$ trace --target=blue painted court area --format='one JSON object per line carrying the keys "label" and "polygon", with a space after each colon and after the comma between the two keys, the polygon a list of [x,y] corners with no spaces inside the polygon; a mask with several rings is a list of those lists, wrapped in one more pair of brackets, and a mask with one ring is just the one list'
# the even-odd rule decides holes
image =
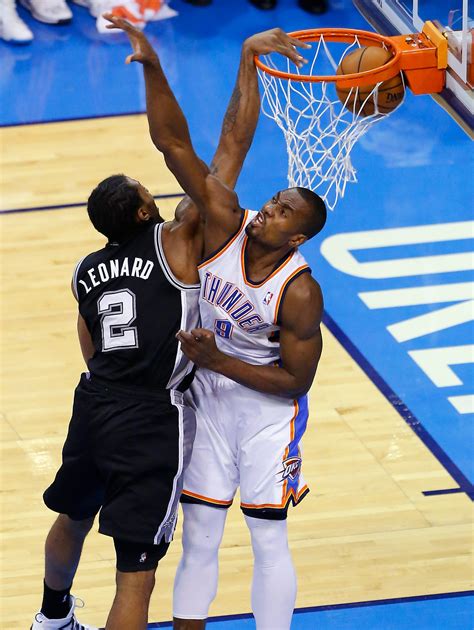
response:
{"label": "blue painted court area", "polygon": [[[474,595],[470,593],[455,593],[424,598],[408,598],[404,600],[393,600],[382,602],[366,602],[352,605],[330,606],[296,610],[290,630],[353,630],[358,627],[368,630],[471,630],[474,626]],[[255,630],[255,621],[247,615],[237,615],[208,620],[207,628],[214,630]],[[170,623],[149,624],[149,629],[172,628]]]}
{"label": "blue painted court area", "polygon": [[[474,451],[472,400],[474,393],[473,301],[472,142],[450,117],[429,97],[408,94],[402,107],[372,130],[357,144],[351,156],[358,173],[358,184],[350,184],[322,234],[303,249],[325,295],[326,324],[454,478],[450,488],[432,487],[427,480],[425,501],[436,501],[436,492],[464,492],[472,497]],[[0,42],[0,90],[9,97],[1,100],[0,125],[12,125],[140,112],[145,110],[144,89],[139,65],[123,65],[130,48],[123,36],[100,36],[86,10],[73,5],[74,21],[70,26],[55,28],[34,22],[20,9],[37,37],[31,46],[19,48]],[[179,0],[171,2],[179,17],[148,25],[146,31],[162,57],[163,65],[187,117],[198,155],[209,161],[217,143],[221,120],[233,86],[241,42],[252,33],[279,25],[287,31],[315,26],[341,26],[370,28],[348,0],[333,0],[330,12],[314,19],[298,8],[295,0],[281,0],[275,12],[260,12],[244,0],[217,0],[208,8],[195,8]],[[326,630],[363,627],[367,630],[473,630],[472,598],[461,594],[402,601],[301,610],[294,616],[293,630]],[[276,190],[286,187],[286,155],[283,139],[275,124],[263,116],[237,188],[243,206],[258,209]],[[245,617],[210,621],[213,630],[254,628],[253,620]],[[341,404],[350,404],[341,385]],[[156,623],[153,628],[171,627]]]}

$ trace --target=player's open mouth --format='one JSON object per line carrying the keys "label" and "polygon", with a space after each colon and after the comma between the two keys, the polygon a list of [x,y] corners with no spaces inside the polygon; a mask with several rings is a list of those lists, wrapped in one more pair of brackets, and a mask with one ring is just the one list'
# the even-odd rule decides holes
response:
{"label": "player's open mouth", "polygon": [[262,225],[265,223],[265,219],[263,213],[261,212],[260,211],[252,222],[253,225]]}

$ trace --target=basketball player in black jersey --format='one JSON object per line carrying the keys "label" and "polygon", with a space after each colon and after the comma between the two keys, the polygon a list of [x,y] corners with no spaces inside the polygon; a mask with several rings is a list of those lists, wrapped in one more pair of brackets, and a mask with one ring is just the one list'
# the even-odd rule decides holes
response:
{"label": "basketball player in black jersey", "polygon": [[[89,373],[83,374],[75,393],[73,412],[63,452],[63,464],[43,497],[48,508],[60,513],[46,540],[46,561],[43,604],[32,625],[32,630],[85,629],[74,617],[75,600],[70,591],[85,539],[99,510],[99,531],[113,538],[117,557],[117,592],[105,627],[110,630],[143,630],[147,625],[149,600],[154,586],[156,566],[165,554],[174,531],[182,474],[189,458],[194,429],[194,418],[181,397],[191,378],[192,366],[179,348],[176,332],[197,326],[198,263],[202,255],[203,241],[201,215],[186,197],[179,205],[173,221],[164,222],[151,194],[140,183],[123,175],[115,175],[101,182],[89,197],[88,212],[93,226],[108,239],[104,248],[83,258],[76,267],[71,287],[78,302],[78,333],[82,351]],[[213,162],[218,165],[224,158],[223,182],[234,186],[253,136],[253,130],[234,127],[235,93],[225,116],[221,139]],[[237,83],[243,88],[254,71],[253,56],[275,46],[290,57],[296,56],[287,36],[263,33],[246,41]]]}
{"label": "basketball player in black jersey", "polygon": [[[168,166],[203,215],[204,231],[204,261],[218,257],[239,235],[246,216],[233,189],[222,176],[232,164],[232,157],[223,159],[209,168],[199,160],[193,148],[186,120],[168,84],[158,57],[144,35],[119,18],[105,15],[114,27],[123,29],[129,37],[134,52],[128,59],[143,64],[147,98],[147,112],[152,140],[164,156]],[[213,331],[199,328],[179,334],[183,350],[199,366],[218,373],[242,385],[242,405],[246,405],[245,388],[284,399],[295,399],[305,396],[312,383],[322,351],[322,340],[320,326],[323,305],[320,287],[309,273],[297,274],[282,294],[278,319],[280,360],[277,364],[257,364],[224,354],[216,345]],[[184,503],[183,554],[176,576],[174,594],[175,630],[202,630],[205,626],[208,608],[217,591],[218,552],[225,524],[225,502],[222,496],[204,496],[197,489],[190,500]],[[241,505],[250,531],[254,560],[252,606],[258,630],[289,630],[296,594],[296,578],[287,541],[286,519],[289,502],[283,505]],[[310,189],[292,188],[275,193],[246,227],[245,266],[247,276],[256,287],[262,284],[293,254],[295,249],[320,231],[326,220],[325,203]],[[245,449],[234,433],[229,440],[227,434],[238,420],[229,410],[229,431],[225,427],[225,417],[214,423],[200,443],[201,452],[211,457],[222,450],[231,462],[225,471],[239,479],[240,448]],[[245,92],[238,83],[234,92],[235,106],[232,110],[233,123],[243,133],[254,134],[260,106],[257,77],[254,69],[246,75]],[[223,396],[221,409],[225,409],[226,386],[198,390],[198,395]],[[226,275],[226,285],[240,287],[238,275]],[[299,66],[304,61],[295,48],[293,56],[287,55]],[[244,466],[258,468],[258,461],[245,460]],[[290,44],[304,48],[308,46],[291,38]],[[249,357],[252,340],[250,335],[246,340]],[[196,457],[204,467],[206,457]]]}

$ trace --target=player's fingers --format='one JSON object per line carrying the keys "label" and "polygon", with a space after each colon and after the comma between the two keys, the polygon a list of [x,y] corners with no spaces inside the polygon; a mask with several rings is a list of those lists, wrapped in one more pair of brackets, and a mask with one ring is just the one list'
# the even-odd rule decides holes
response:
{"label": "player's fingers", "polygon": [[189,345],[182,342],[181,343],[181,350],[184,354],[185,356],[191,360],[195,359],[194,358],[192,350],[194,350]]}
{"label": "player's fingers", "polygon": [[118,17],[111,13],[103,13],[103,17],[113,25],[113,27],[124,31],[129,34],[133,34],[136,30],[127,20]]}
{"label": "player's fingers", "polygon": [[141,60],[141,56],[138,54],[132,54],[128,55],[125,61],[126,64],[130,64],[132,62],[136,62],[134,61],[140,62]]}
{"label": "player's fingers", "polygon": [[199,327],[191,330],[191,334],[195,335],[196,334],[199,336],[207,336],[212,335],[212,331],[209,331],[211,330]]}
{"label": "player's fingers", "polygon": [[203,339],[207,340],[214,339],[214,334],[213,332],[208,330],[204,330],[201,334],[200,332],[200,338]]}
{"label": "player's fingers", "polygon": [[201,340],[208,338],[209,338],[210,333],[212,336],[212,334],[209,330],[202,328],[196,328],[191,330],[191,334],[196,341]]}
{"label": "player's fingers", "polygon": [[193,335],[185,331],[181,330],[176,334],[176,337],[179,341],[183,343],[188,344],[194,340],[194,339]]}
{"label": "player's fingers", "polygon": [[288,58],[299,67],[302,67],[308,61],[298,53],[293,47],[283,46],[277,51],[279,52]]}
{"label": "player's fingers", "polygon": [[310,44],[301,40],[288,36],[287,37],[287,42],[292,45],[301,48],[308,49],[312,48]]}
{"label": "player's fingers", "polygon": [[111,13],[110,13],[105,12],[102,16],[105,20],[109,21],[113,26],[108,25],[108,28],[120,28],[120,26],[118,26],[118,18]]}

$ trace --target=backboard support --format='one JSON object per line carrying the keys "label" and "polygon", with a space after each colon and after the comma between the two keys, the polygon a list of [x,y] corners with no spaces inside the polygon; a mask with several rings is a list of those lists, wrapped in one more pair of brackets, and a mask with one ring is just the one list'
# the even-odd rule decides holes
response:
{"label": "backboard support", "polygon": [[471,17],[470,0],[352,0],[355,6],[376,31],[384,35],[402,35],[422,31],[425,22],[430,21],[443,33],[448,42],[448,64],[445,89],[439,94],[432,95],[436,102],[446,110],[466,132],[470,137],[474,138],[474,66],[473,62],[474,52],[474,23]]}

